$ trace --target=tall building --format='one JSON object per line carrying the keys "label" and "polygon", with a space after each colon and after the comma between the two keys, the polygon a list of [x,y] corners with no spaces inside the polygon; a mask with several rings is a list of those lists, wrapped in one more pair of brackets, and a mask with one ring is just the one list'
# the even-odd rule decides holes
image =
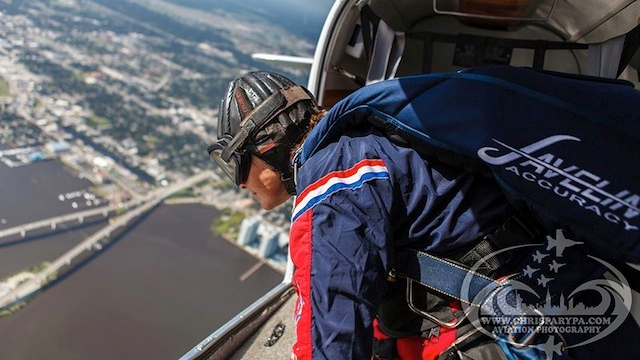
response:
{"label": "tall building", "polygon": [[288,232],[280,232],[279,236],[278,243],[279,248],[284,248],[288,245],[289,241],[289,236]]}
{"label": "tall building", "polygon": [[243,246],[247,245],[256,239],[257,233],[258,228],[261,222],[261,217],[258,215],[247,218],[245,218],[242,222],[240,226],[240,230],[237,239],[237,243]]}
{"label": "tall building", "polygon": [[276,227],[267,224],[263,224],[260,228],[260,231],[259,231],[261,239],[260,238],[259,256],[266,259],[272,256],[277,250],[279,246],[279,237],[280,233]]}

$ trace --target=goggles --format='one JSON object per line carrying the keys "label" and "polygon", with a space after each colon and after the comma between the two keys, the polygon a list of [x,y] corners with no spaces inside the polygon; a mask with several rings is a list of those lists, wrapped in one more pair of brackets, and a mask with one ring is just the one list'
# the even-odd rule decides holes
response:
{"label": "goggles", "polygon": [[224,150],[228,147],[229,142],[233,139],[228,135],[209,146],[207,150],[210,157],[237,186],[246,181],[248,175],[250,164],[250,153],[246,150],[233,152],[228,155],[224,154]]}
{"label": "goggles", "polygon": [[234,136],[227,134],[211,145],[207,149],[210,157],[237,186],[246,181],[249,172],[250,164],[250,155],[254,153],[258,155],[257,151],[251,151],[250,147],[255,150],[255,146],[250,139],[271,120],[276,117],[283,111],[299,101],[311,99],[304,89],[299,86],[294,86],[279,91],[268,98],[254,109],[240,124],[240,131]]}

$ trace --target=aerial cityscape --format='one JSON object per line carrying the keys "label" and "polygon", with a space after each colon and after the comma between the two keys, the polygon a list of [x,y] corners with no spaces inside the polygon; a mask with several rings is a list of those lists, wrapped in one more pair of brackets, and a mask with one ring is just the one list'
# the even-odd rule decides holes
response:
{"label": "aerial cityscape", "polygon": [[[227,319],[281,280],[287,253],[290,204],[266,213],[261,211],[249,195],[238,191],[208,159],[205,149],[215,136],[218,105],[229,81],[245,72],[259,68],[282,72],[304,85],[307,71],[300,68],[276,68],[253,59],[251,53],[262,52],[310,57],[320,28],[331,1],[310,5],[311,14],[299,15],[287,0],[260,5],[259,1],[249,1],[243,6],[235,6],[233,1],[137,0],[0,0],[0,177],[2,181],[0,217],[0,281],[0,340],[0,359],[39,356],[16,344],[3,343],[27,321],[20,318],[64,287],[76,281],[103,260],[120,264],[126,256],[125,246],[148,234],[137,234],[146,227],[150,233],[176,221],[170,229],[147,238],[152,242],[167,238],[160,246],[201,247],[203,253],[188,259],[181,271],[197,266],[196,256],[210,254],[241,251],[244,260],[236,259],[240,283],[253,276],[261,287],[248,284],[235,295],[243,300],[227,299],[233,305],[219,316]],[[176,343],[171,349],[174,358],[220,324],[207,322],[194,327],[191,343]],[[62,352],[49,358],[85,358],[83,347],[73,350],[58,339],[43,340],[43,352],[49,344],[57,344]],[[177,258],[167,260],[149,259],[148,265],[178,262],[180,250],[172,248]],[[103,353],[104,358],[135,357],[121,349],[119,353]],[[192,290],[209,287],[192,278]],[[111,283],[99,283],[112,296],[120,285],[109,290]],[[220,293],[214,284],[201,295]],[[211,237],[224,241],[213,247]],[[148,304],[141,304],[138,313],[146,311]],[[142,264],[125,264],[139,270]],[[173,338],[176,333],[166,332],[166,338]],[[135,278],[136,274],[127,273],[126,279]],[[54,329],[39,329],[49,335]],[[194,313],[204,312],[194,306]],[[172,321],[181,322],[177,314]]]}

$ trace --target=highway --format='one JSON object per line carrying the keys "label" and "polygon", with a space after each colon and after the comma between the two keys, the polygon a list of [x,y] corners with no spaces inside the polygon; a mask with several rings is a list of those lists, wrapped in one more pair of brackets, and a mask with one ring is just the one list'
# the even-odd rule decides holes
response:
{"label": "highway", "polygon": [[[153,192],[140,201],[140,205],[136,208],[129,211],[120,217],[65,253],[40,272],[33,278],[23,283],[11,291],[0,297],[0,309],[12,304],[15,302],[30,296],[39,290],[46,284],[49,277],[57,274],[60,269],[71,264],[75,258],[81,255],[87,255],[87,252],[99,251],[103,248],[99,241],[109,237],[111,233],[120,227],[125,226],[132,220],[137,217],[152,209],[161,202],[173,194],[193,186],[199,182],[212,178],[218,177],[211,171],[208,171],[195,175],[181,182]],[[57,217],[64,218],[68,216],[74,216],[70,219],[77,219],[79,213]],[[100,210],[104,211],[105,208],[91,210]],[[44,220],[38,223],[48,221]]]}

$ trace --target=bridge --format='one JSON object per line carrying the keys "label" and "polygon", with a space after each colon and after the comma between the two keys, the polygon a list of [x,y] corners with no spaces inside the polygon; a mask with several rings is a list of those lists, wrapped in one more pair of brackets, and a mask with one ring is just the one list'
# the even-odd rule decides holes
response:
{"label": "bridge", "polygon": [[0,230],[0,239],[18,234],[20,234],[23,238],[26,236],[27,232],[42,228],[49,227],[53,230],[56,230],[57,224],[66,223],[72,221],[76,221],[79,223],[83,223],[85,219],[100,215],[106,218],[110,213],[119,209],[129,209],[137,206],[144,202],[141,200],[127,202],[120,205],[115,205],[115,204],[103,207],[83,211],[60,216],[58,216],[21,225],[3,230]]}
{"label": "bridge", "polygon": [[[216,176],[213,172],[207,171],[191,177],[182,182],[158,190],[148,195],[143,199],[138,207],[126,213],[113,222],[103,228],[71,249],[55,260],[48,266],[31,279],[26,281],[4,295],[0,295],[0,309],[4,308],[31,296],[47,284],[52,277],[57,275],[63,267],[71,265],[74,259],[81,256],[88,256],[102,249],[101,241],[108,239],[112,232],[123,226],[126,226],[130,221],[152,209],[168,197],[175,193],[191,187],[200,182]],[[67,216],[75,216],[70,219],[77,219],[78,214],[71,214],[57,218],[64,218]],[[110,206],[99,209],[94,209],[103,211]]]}
{"label": "bridge", "polygon": [[[98,208],[91,209],[41,220],[26,224],[19,225],[8,229],[0,230],[0,239],[19,234],[24,238],[27,232],[42,228],[49,227],[54,231],[58,224],[66,223],[72,221],[76,221],[79,223],[83,223],[85,219],[97,216],[107,217],[112,212],[119,210],[128,210],[150,201],[165,192],[169,192],[169,196],[174,193],[182,190],[186,184],[194,184],[209,177],[216,176],[213,172],[204,172],[184,181],[149,194],[147,196],[138,198],[119,204],[114,204]],[[175,187],[179,189],[174,191]],[[192,179],[197,181],[194,183]]]}

